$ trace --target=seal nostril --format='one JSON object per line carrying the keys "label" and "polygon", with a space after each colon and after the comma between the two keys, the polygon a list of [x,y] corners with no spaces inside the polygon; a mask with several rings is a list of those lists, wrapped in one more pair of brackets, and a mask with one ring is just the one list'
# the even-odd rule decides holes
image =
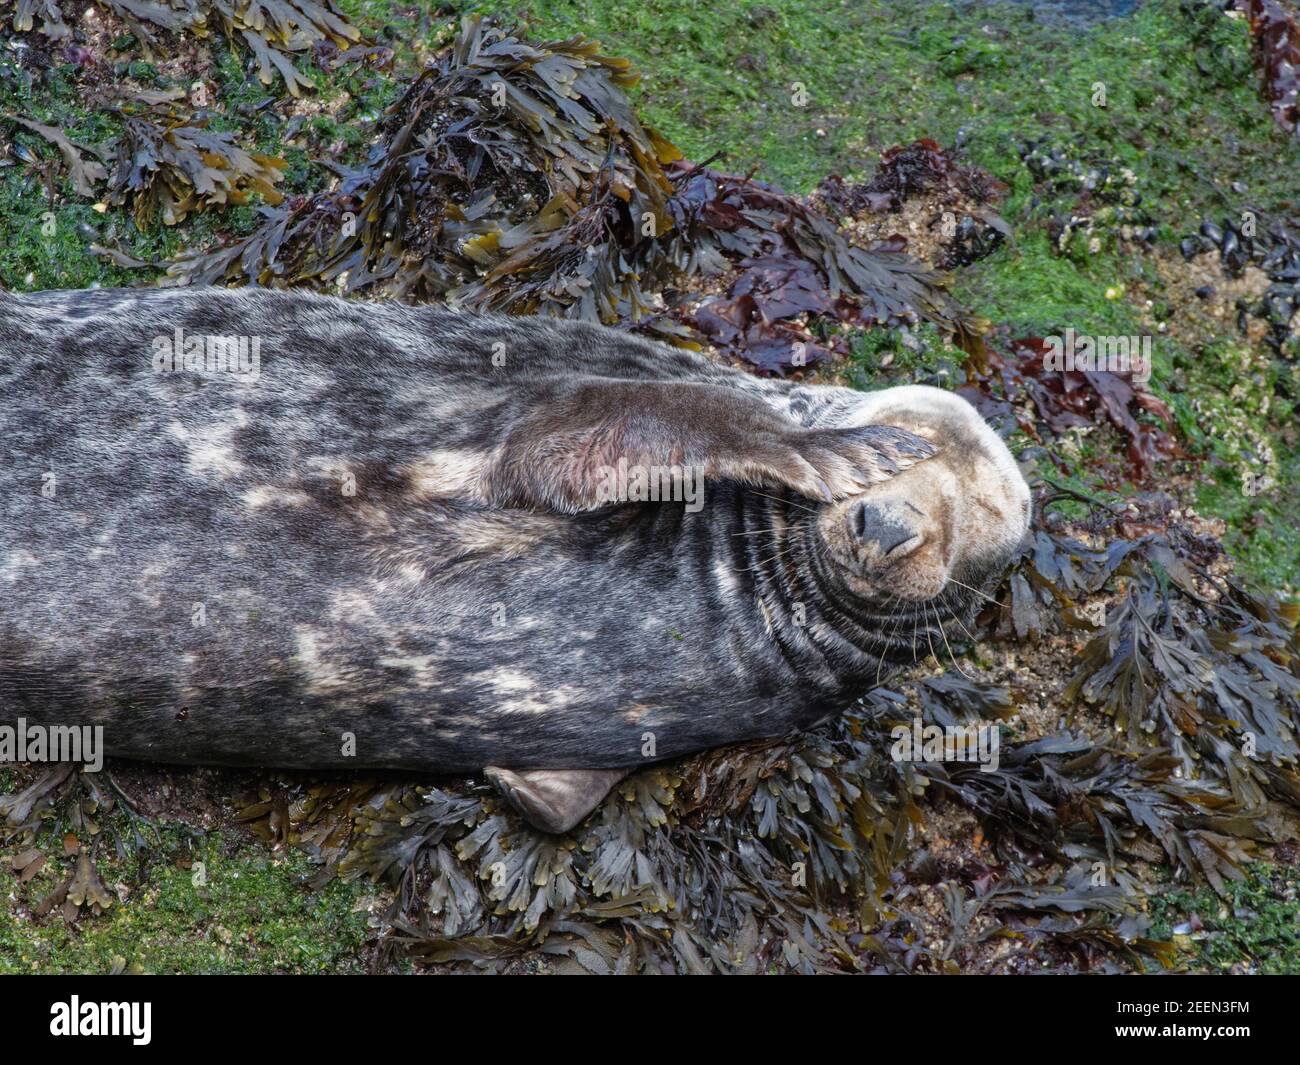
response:
{"label": "seal nostril", "polygon": [[864,540],[866,535],[867,521],[867,512],[868,508],[866,504],[860,503],[854,510],[851,520],[851,528],[853,536],[860,541]]}
{"label": "seal nostril", "polygon": [[884,555],[888,555],[896,549],[914,538],[914,534],[909,530],[902,529],[898,527],[894,527],[897,531],[895,535],[884,540],[878,541],[881,553]]}
{"label": "seal nostril", "polygon": [[851,516],[851,531],[857,541],[882,558],[896,549],[916,539],[917,534],[910,524],[898,521],[885,509],[866,502],[858,504]]}

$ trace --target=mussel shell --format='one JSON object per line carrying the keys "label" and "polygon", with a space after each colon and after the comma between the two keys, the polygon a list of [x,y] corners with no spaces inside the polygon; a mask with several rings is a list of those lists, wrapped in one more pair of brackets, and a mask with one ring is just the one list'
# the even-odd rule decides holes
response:
{"label": "mussel shell", "polygon": [[1265,299],[1265,303],[1267,316],[1271,323],[1284,325],[1289,323],[1295,312],[1295,302],[1293,298],[1288,296],[1268,295]]}
{"label": "mussel shell", "polygon": [[1282,265],[1288,257],[1289,249],[1279,246],[1269,251],[1263,258],[1260,263],[1261,269],[1268,271]]}
{"label": "mussel shell", "polygon": [[1237,257],[1244,259],[1239,238],[1235,232],[1229,230],[1224,234],[1221,246],[1221,258],[1225,263]]}

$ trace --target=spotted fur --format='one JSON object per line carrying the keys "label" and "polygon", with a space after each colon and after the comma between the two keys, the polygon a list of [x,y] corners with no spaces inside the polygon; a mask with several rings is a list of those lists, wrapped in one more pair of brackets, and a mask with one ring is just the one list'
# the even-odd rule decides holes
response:
{"label": "spotted fur", "polygon": [[[933,389],[875,394],[757,379],[689,353],[588,324],[492,317],[262,290],[182,289],[0,294],[0,720],[103,725],[107,753],[170,762],[469,771],[489,765],[609,769],[803,727],[843,707],[936,626],[970,611],[970,588],[981,588],[1024,532],[1026,492],[1005,448],[969,406]],[[905,484],[945,528],[936,589],[907,600],[917,575],[862,557],[836,539],[856,501],[897,496]],[[707,465],[706,506],[694,513],[673,502],[602,505],[587,497],[586,461],[622,449]],[[186,335],[257,337],[261,362],[256,376],[157,370],[155,342],[181,329]]]}

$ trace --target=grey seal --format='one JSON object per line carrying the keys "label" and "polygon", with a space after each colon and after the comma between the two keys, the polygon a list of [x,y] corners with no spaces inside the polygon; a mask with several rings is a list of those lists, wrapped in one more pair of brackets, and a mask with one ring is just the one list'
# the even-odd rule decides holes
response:
{"label": "grey seal", "polygon": [[574,826],[626,772],[653,760],[809,727],[864,694],[886,669],[948,641],[1019,546],[1028,528],[1029,492],[1009,450],[967,402],[945,391],[913,386],[872,393],[754,377],[691,352],[584,322],[465,315],[452,310],[255,289],[204,288],[0,293],[0,721],[102,726],[107,754],[166,762],[487,773],[534,825],[556,832]]}

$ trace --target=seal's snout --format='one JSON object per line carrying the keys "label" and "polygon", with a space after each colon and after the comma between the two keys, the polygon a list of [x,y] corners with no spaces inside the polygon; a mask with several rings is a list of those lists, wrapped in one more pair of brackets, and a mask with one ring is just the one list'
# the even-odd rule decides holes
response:
{"label": "seal's snout", "polygon": [[931,442],[935,454],[820,510],[818,528],[827,557],[836,564],[835,573],[851,593],[868,600],[929,602],[953,586],[965,587],[1008,562],[1026,532],[1030,490],[1008,448],[970,403],[953,394],[921,386],[909,386],[870,394],[854,417],[873,420],[868,424],[889,425]]}
{"label": "seal's snout", "polygon": [[909,522],[892,507],[874,502],[861,501],[851,510],[848,516],[850,537],[860,546],[867,558],[880,561],[897,559],[903,557],[920,546],[922,539],[913,523]]}

